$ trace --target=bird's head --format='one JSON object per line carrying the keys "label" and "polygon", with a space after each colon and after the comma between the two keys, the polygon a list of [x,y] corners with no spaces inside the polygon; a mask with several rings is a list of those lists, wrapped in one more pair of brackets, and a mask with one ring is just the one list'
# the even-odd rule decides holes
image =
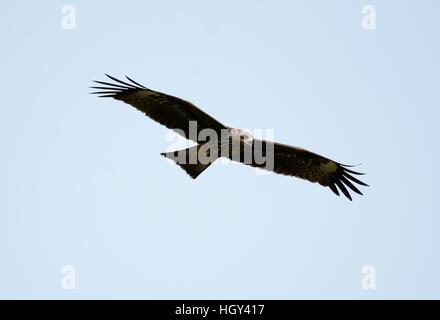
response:
{"label": "bird's head", "polygon": [[230,130],[229,128],[229,134],[232,140],[234,141],[238,141],[241,143],[248,144],[246,145],[251,145],[253,141],[254,140],[252,135],[247,131],[240,129],[231,128]]}

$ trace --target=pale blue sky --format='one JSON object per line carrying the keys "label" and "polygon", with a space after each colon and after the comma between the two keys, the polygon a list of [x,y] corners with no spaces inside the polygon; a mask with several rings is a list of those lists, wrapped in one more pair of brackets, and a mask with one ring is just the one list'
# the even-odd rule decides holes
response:
{"label": "pale blue sky", "polygon": [[[0,108],[0,297],[5,298],[372,298],[440,298],[439,219],[438,193],[440,72],[438,31],[440,26],[438,1],[182,1],[49,1],[41,2],[17,1],[4,3],[0,14],[2,102]],[[362,163],[358,170],[367,172],[364,198],[355,195],[353,203],[333,195],[330,190],[301,180],[275,175],[256,175],[253,169],[243,166],[213,166],[194,181],[176,166],[171,166],[158,154],[168,148],[167,130],[121,102],[88,96],[91,79],[103,79],[104,72],[120,77],[126,74],[144,85],[188,99],[224,123],[233,127],[274,129],[276,141],[303,147],[344,163]],[[377,9],[377,30],[368,32],[361,28],[361,8],[370,3]],[[61,27],[62,7],[67,4],[76,6],[77,30],[65,30]],[[361,288],[361,267],[368,264],[376,267],[376,291]],[[63,290],[61,268],[68,263],[76,268],[76,290]]]}

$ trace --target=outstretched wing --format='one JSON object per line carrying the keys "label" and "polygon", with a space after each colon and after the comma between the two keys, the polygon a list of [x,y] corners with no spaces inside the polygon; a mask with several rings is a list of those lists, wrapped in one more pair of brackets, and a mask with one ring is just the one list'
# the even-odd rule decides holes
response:
{"label": "outstretched wing", "polygon": [[[128,77],[126,77],[129,82],[125,82],[117,79],[106,74],[115,83],[111,83],[100,81],[93,81],[101,86],[89,87],[98,90],[91,94],[97,94],[101,97],[111,97],[129,104],[142,112],[149,117],[170,129],[174,130],[188,139],[198,142],[205,142],[203,141],[198,141],[198,133],[204,129],[214,129],[220,137],[221,130],[227,128],[226,127],[191,103],[182,99],[173,96],[149,89],[139,84]],[[195,131],[190,133],[190,121],[193,121]]]}
{"label": "outstretched wing", "polygon": [[353,200],[347,188],[361,195],[363,195],[355,185],[356,184],[364,186],[369,186],[352,175],[363,175],[363,173],[356,172],[347,168],[351,166],[341,164],[332,160],[306,150],[282,144],[266,141],[254,140],[254,152],[260,152],[263,156],[267,157],[272,155],[265,153],[273,151],[273,168],[269,167],[265,168],[265,164],[258,164],[253,161],[252,165],[258,167],[272,171],[276,173],[293,176],[307,180],[311,182],[316,182],[323,186],[328,187],[339,197],[339,189],[348,199]]}

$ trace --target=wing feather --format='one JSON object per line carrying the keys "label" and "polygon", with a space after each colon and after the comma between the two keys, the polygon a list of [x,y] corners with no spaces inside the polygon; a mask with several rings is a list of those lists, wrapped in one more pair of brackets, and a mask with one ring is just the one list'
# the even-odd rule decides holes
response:
{"label": "wing feather", "polygon": [[[93,86],[90,88],[98,90],[91,93],[97,94],[101,97],[110,97],[124,102],[134,107],[149,117],[170,129],[174,130],[186,138],[198,142],[205,142],[198,140],[198,133],[204,129],[211,129],[216,131],[219,137],[222,129],[228,128],[212,117],[195,106],[191,103],[182,99],[163,93],[149,89],[143,86],[126,76],[127,79],[130,83],[120,80],[106,74],[106,76],[117,83],[112,83],[101,81],[93,81],[101,86]],[[195,121],[194,137],[190,132],[190,121]]]}
{"label": "wing feather", "polygon": [[[337,195],[339,195],[338,188],[348,199],[353,200],[347,187],[354,192],[362,195],[361,191],[351,182],[364,186],[368,186],[367,184],[351,176],[349,173],[357,175],[363,174],[346,168],[347,166],[312,152],[299,148],[278,143],[254,139],[254,159],[251,165],[257,167],[275,172],[280,174],[298,177],[309,181],[318,183],[323,186],[328,187]],[[269,159],[268,151],[273,150],[273,168],[266,167],[266,163],[262,164],[255,161],[255,153],[257,152]]]}

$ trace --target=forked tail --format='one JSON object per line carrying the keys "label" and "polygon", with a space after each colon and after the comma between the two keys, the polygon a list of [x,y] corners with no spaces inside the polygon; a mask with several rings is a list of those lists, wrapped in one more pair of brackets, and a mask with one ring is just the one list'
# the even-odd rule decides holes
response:
{"label": "forked tail", "polygon": [[194,146],[189,148],[176,151],[173,152],[161,153],[161,155],[167,158],[172,160],[190,175],[194,179],[196,178],[215,161],[218,157],[219,150],[217,145],[213,145],[208,142],[207,143]]}

